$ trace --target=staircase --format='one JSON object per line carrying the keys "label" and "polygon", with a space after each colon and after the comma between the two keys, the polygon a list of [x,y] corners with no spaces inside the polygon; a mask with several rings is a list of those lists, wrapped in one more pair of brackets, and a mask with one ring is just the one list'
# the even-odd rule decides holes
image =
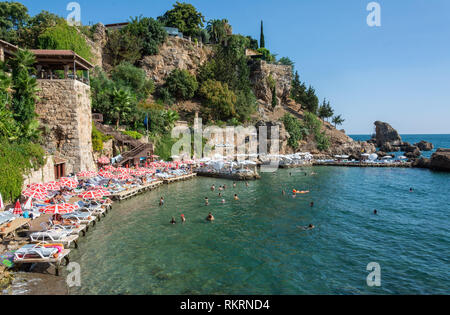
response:
{"label": "staircase", "polygon": [[119,131],[115,130],[113,127],[99,123],[100,122],[95,121],[95,125],[98,130],[104,134],[113,137],[117,142],[130,148],[131,150],[121,154],[123,159],[118,164],[122,166],[128,163],[133,164],[138,163],[140,158],[153,154],[153,143],[143,143],[129,136],[123,134]]}

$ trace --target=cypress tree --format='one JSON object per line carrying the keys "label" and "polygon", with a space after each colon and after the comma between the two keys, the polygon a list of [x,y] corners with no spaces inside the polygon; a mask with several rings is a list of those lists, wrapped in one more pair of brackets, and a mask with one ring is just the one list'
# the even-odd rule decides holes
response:
{"label": "cypress tree", "polygon": [[263,25],[263,21],[261,21],[261,28],[260,43],[260,48],[265,48],[265,41],[264,34]]}

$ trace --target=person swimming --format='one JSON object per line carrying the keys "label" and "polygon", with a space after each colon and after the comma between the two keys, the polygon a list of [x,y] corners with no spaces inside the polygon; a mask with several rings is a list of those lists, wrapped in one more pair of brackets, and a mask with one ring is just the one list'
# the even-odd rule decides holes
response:
{"label": "person swimming", "polygon": [[175,225],[176,223],[176,221],[174,217],[172,217],[172,221],[171,219],[170,224]]}
{"label": "person swimming", "polygon": [[282,195],[285,196],[286,194],[285,190],[282,190]]}
{"label": "person swimming", "polygon": [[212,185],[211,187],[211,191],[215,191],[215,185]]}
{"label": "person swimming", "polygon": [[310,205],[310,207],[314,207],[314,202],[311,202]]}
{"label": "person swimming", "polygon": [[186,219],[184,215],[185,214],[181,214],[181,219],[182,223],[185,223],[186,221]]}
{"label": "person swimming", "polygon": [[377,216],[378,212],[375,208],[374,213],[375,216],[376,214]]}
{"label": "person swimming", "polygon": [[413,192],[413,188],[410,188],[410,192]]}
{"label": "person swimming", "polygon": [[237,194],[234,195],[234,200],[237,200],[235,201],[239,200],[239,198]]}
{"label": "person swimming", "polygon": [[208,197],[205,197],[205,205],[208,206],[209,205],[209,201]]}
{"label": "person swimming", "polygon": [[165,201],[163,197],[160,198],[159,206],[163,206]]}
{"label": "person swimming", "polygon": [[249,187],[249,183],[247,181],[246,183],[246,187]]}
{"label": "person swimming", "polygon": [[224,204],[226,203],[225,199],[222,199],[221,203],[222,201],[222,204]]}
{"label": "person swimming", "polygon": [[233,187],[236,188],[237,186],[235,182],[233,182]]}
{"label": "person swimming", "polygon": [[213,222],[215,219],[211,212],[210,212],[207,217],[206,220],[206,221]]}
{"label": "person swimming", "polygon": [[222,197],[222,193],[219,193],[218,197],[221,198]]}
{"label": "person swimming", "polygon": [[299,227],[299,228],[305,231],[310,230],[316,229],[314,228],[316,227],[312,224],[307,225],[309,226]]}

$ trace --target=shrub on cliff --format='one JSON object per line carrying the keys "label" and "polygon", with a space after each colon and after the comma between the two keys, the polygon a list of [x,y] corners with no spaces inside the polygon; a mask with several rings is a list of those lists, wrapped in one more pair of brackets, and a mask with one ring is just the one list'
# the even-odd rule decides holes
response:
{"label": "shrub on cliff", "polygon": [[76,53],[85,59],[90,60],[92,56],[90,48],[85,39],[79,32],[76,27],[68,25],[65,21],[59,23],[55,26],[47,29],[44,33],[39,36],[38,41],[38,45],[40,49],[70,50],[74,51]]}
{"label": "shrub on cliff", "polygon": [[286,113],[282,120],[285,126],[286,131],[289,133],[290,137],[288,140],[288,145],[294,149],[297,149],[299,146],[298,142],[302,140],[304,140],[302,139],[310,133],[303,123],[292,115],[287,113]]}
{"label": "shrub on cliff", "polygon": [[206,113],[215,120],[227,120],[233,118],[236,114],[235,108],[234,106],[236,102],[237,98],[233,91],[229,90],[228,84],[213,80],[209,80],[202,83],[202,85],[199,90],[199,96],[202,98]]}
{"label": "shrub on cliff", "polygon": [[195,76],[191,75],[187,70],[182,70],[176,69],[167,77],[165,85],[171,94],[178,99],[185,100],[191,99],[195,94],[198,88],[198,84]]}
{"label": "shrub on cliff", "polygon": [[113,69],[111,73],[111,79],[117,86],[122,88],[131,89],[136,96],[138,101],[145,100],[148,96],[154,92],[155,88],[154,84],[152,80],[147,78],[145,71],[132,65],[132,64],[127,62],[123,62]]}
{"label": "shrub on cliff", "polygon": [[314,135],[317,146],[319,150],[323,151],[328,149],[330,145],[330,138],[325,134],[326,133],[321,131],[322,125],[322,123],[317,116],[310,112],[305,112],[304,119],[305,126],[309,132],[309,133]]}

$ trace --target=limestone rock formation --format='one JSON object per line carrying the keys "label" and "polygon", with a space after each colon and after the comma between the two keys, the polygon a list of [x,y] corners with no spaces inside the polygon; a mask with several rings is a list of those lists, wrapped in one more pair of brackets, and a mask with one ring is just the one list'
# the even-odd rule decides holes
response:
{"label": "limestone rock formation", "polygon": [[200,45],[185,39],[169,37],[165,43],[160,47],[160,51],[158,55],[144,57],[141,63],[142,68],[146,71],[148,77],[154,80],[155,84],[159,85],[164,84],[166,78],[174,69],[183,69],[187,70],[192,74],[196,74],[200,66],[212,57],[212,51],[210,47]]}
{"label": "limestone rock formation", "polygon": [[256,97],[261,100],[269,104],[271,103],[273,95],[272,86],[275,82],[276,88],[276,94],[279,99],[278,103],[282,102],[286,102],[290,95],[292,80],[292,67],[290,66],[270,64],[261,60],[253,61],[250,67],[251,71],[250,79],[252,83],[253,89]]}
{"label": "limestone rock formation", "polygon": [[375,122],[376,130],[376,137],[375,135],[376,143],[377,147],[381,147],[386,144],[388,143],[394,146],[398,146],[402,144],[402,139],[396,130],[389,124],[385,122],[377,121]]}
{"label": "limestone rock formation", "polygon": [[450,149],[438,149],[432,156],[430,162],[430,168],[435,170],[446,171],[450,171]]}
{"label": "limestone rock formation", "polygon": [[422,151],[432,151],[434,149],[434,145],[432,143],[424,141],[421,141],[421,142],[414,144]]}

